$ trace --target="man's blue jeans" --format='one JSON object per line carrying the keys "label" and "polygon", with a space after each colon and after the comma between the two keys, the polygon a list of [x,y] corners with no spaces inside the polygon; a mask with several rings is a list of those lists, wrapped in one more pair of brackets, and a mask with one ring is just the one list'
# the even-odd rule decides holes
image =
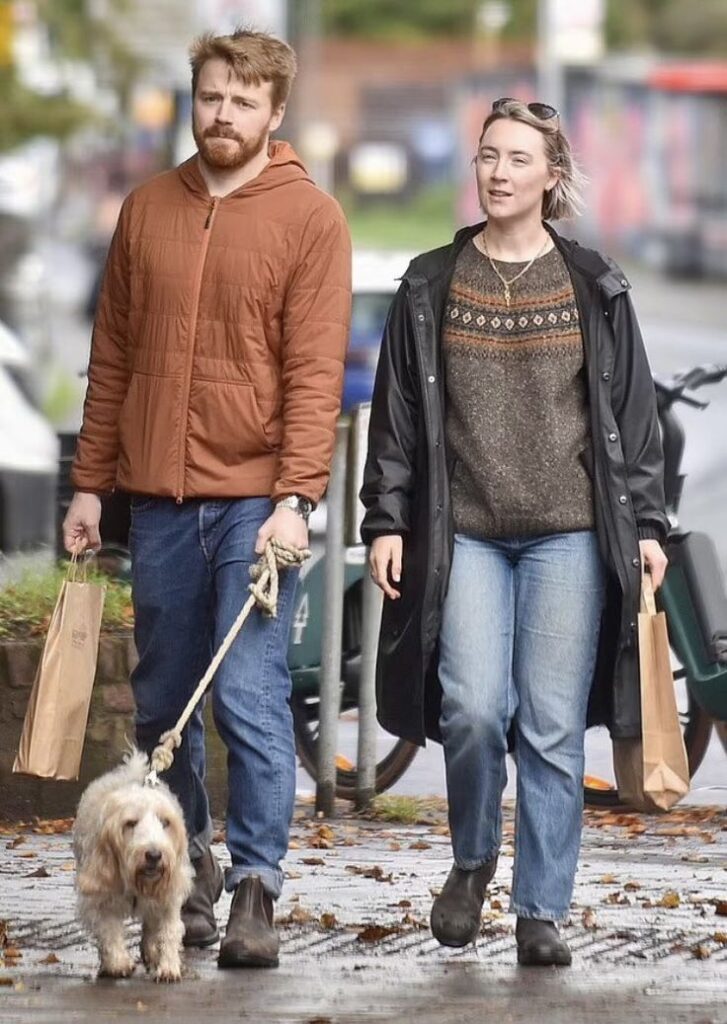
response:
{"label": "man's blue jeans", "polygon": [[[268,498],[211,501],[189,500],[178,506],[173,499],[132,498],[131,544],[136,643],[140,659],[131,679],[137,708],[136,731],[138,746],[151,753],[161,734],[174,725],[247,598],[257,532],[274,508]],[[277,618],[267,618],[255,607],[219,667],[211,685],[214,719],[228,752],[227,842],[233,864],[226,872],[226,889],[233,890],[243,877],[257,873],[273,899],[279,897],[283,879],[280,862],[287,852],[289,827],[294,806],[296,766],[287,653],[298,570],[284,568],[281,572]],[[205,746],[201,704],[184,730],[182,746],[175,753],[172,768],[162,776],[180,800],[185,816],[192,858],[200,855],[210,841],[212,829],[205,785]]]}
{"label": "man's blue jeans", "polygon": [[588,698],[594,668],[605,589],[605,576],[595,533],[588,531],[554,535],[489,541],[457,535],[441,633],[439,674],[443,692],[441,720],[446,766],[450,824],[455,864],[469,871],[491,859],[501,847],[501,797],[507,779],[506,758],[508,729],[514,724],[517,791],[514,873],[510,910],[522,917],[559,921],[568,917],[580,845],[583,803],[584,739]]}

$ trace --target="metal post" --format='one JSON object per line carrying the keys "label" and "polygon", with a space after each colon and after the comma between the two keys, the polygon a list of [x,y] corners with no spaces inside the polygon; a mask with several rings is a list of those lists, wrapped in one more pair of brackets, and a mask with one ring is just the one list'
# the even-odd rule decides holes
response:
{"label": "metal post", "polygon": [[336,443],[329,484],[326,497],[326,549],[325,554],[320,683],[319,690],[319,731],[317,748],[318,762],[316,793],[316,811],[330,818],[334,813],[335,797],[337,737],[340,702],[345,556],[344,541],[348,431],[349,427],[347,421],[339,420],[336,431]]}
{"label": "metal post", "polygon": [[365,809],[374,798],[376,790],[376,737],[375,686],[376,664],[383,595],[366,570],[363,577],[362,595],[361,670],[358,695],[358,743],[356,805],[358,809]]}

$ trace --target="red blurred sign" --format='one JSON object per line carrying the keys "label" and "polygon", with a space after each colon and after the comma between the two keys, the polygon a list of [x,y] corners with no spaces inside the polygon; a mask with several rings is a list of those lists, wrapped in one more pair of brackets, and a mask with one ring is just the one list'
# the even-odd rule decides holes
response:
{"label": "red blurred sign", "polygon": [[648,76],[648,83],[657,88],[674,91],[702,93],[706,92],[721,93],[727,92],[727,62],[712,62],[710,63],[678,64],[666,65],[653,69]]}

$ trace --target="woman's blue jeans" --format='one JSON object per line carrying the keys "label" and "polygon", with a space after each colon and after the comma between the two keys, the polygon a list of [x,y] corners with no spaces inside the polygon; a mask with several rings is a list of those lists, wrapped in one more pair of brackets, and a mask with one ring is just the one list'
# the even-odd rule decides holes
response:
{"label": "woman's blue jeans", "polygon": [[501,844],[501,799],[507,778],[506,759],[508,730],[514,726],[517,791],[514,873],[510,910],[522,917],[556,921],[567,920],[579,853],[583,810],[584,741],[587,705],[594,667],[605,592],[605,576],[595,533],[583,532],[500,540],[480,540],[457,534],[441,632],[439,675],[443,692],[441,724],[445,755],[450,824],[455,864],[470,871],[496,856]]}
{"label": "woman's blue jeans", "polygon": [[[274,508],[268,497],[233,500],[189,500],[178,506],[173,499],[132,498],[131,544],[136,642],[139,660],[131,679],[137,708],[136,731],[138,746],[151,753],[161,734],[174,725],[247,598],[257,532]],[[233,890],[243,877],[257,873],[273,899],[280,894],[283,879],[280,862],[287,852],[289,827],[294,806],[296,765],[287,652],[298,570],[284,568],[281,572],[277,618],[267,618],[255,607],[215,674],[211,687],[214,720],[227,749],[228,789],[226,832],[232,863],[226,874],[226,889]],[[191,857],[199,856],[210,842],[212,830],[205,784],[205,742],[201,703],[184,729],[182,747],[175,751],[173,765],[163,776],[183,807]]]}

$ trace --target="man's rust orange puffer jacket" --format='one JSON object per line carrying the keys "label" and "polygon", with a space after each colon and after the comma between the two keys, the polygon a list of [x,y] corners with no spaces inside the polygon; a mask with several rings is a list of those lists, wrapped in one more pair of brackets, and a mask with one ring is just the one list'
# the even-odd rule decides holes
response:
{"label": "man's rust orange puffer jacket", "polygon": [[137,188],[125,201],[110,250],[94,328],[84,417],[71,477],[76,490],[106,493],[118,487],[133,493],[184,498],[304,495],[317,503],[326,487],[339,410],[351,304],[351,259],[349,231],[337,202],[313,184],[288,143],[272,142],[269,163],[254,180],[223,198],[211,199],[195,158]]}

